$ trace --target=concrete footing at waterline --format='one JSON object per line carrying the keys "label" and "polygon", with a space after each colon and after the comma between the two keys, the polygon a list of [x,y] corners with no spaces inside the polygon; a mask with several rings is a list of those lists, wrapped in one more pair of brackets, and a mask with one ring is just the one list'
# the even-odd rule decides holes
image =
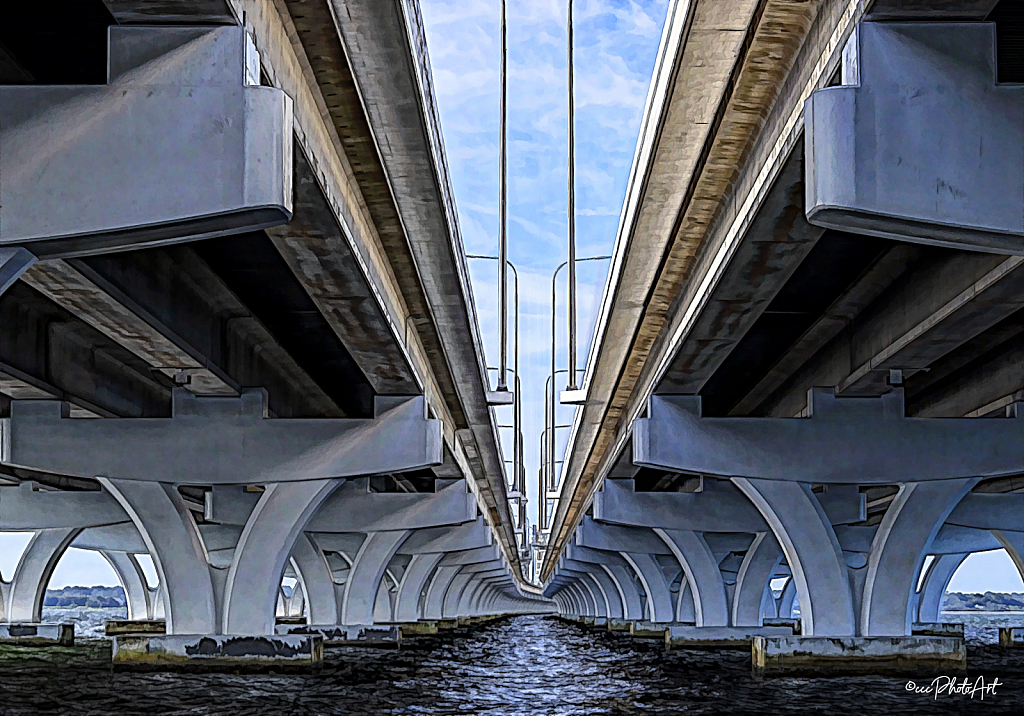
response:
{"label": "concrete footing at waterline", "polygon": [[141,620],[113,619],[104,621],[104,632],[105,636],[110,637],[135,634],[166,634],[166,622],[163,620]]}
{"label": "concrete footing at waterline", "polygon": [[726,649],[746,650],[751,648],[752,643],[756,636],[779,637],[789,637],[794,635],[792,624],[784,626],[738,627],[717,627],[671,626],[664,631],[665,644],[667,648]]}
{"label": "concrete footing at waterline", "polygon": [[755,678],[778,676],[836,676],[859,675],[916,676],[965,673],[966,669],[966,647],[963,638],[914,636],[908,637],[824,637],[802,636],[759,636],[752,639],[752,671]]}
{"label": "concrete footing at waterline", "polygon": [[926,636],[947,637],[964,638],[964,625],[961,623],[915,623],[912,627],[912,636]]}
{"label": "concrete footing at waterline", "polygon": [[399,647],[402,639],[402,632],[399,626],[389,625],[296,625],[280,624],[275,627],[276,634],[281,636],[290,635],[298,636],[307,635],[319,635],[327,646],[344,646],[348,645],[363,646],[387,647],[395,648]]}
{"label": "concrete footing at waterline", "polygon": [[73,623],[16,623],[12,624],[0,624],[0,644],[12,644],[22,646],[74,646],[75,627]]}
{"label": "concrete footing at waterline", "polygon": [[112,665],[115,670],[136,671],[199,671],[222,670],[253,672],[278,671],[307,671],[317,669],[323,665],[323,639],[319,634],[271,636],[179,635],[128,635],[114,637],[112,645]]}
{"label": "concrete footing at waterline", "polygon": [[1014,627],[999,627],[999,647],[1005,647],[1020,648],[1024,647],[1024,628]]}

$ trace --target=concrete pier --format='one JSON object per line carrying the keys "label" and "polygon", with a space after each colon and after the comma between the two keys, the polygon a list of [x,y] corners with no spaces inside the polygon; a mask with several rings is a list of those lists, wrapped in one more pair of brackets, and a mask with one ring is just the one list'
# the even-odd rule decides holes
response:
{"label": "concrete pier", "polygon": [[0,644],[8,643],[23,646],[74,646],[74,623],[40,623],[34,624],[28,623],[20,624],[0,624]]}
{"label": "concrete pier", "polygon": [[964,625],[960,623],[918,623],[913,625],[912,630],[912,636],[919,636],[954,637],[964,638]]}
{"label": "concrete pier", "polygon": [[762,620],[763,627],[789,627],[794,635],[801,635],[802,631],[802,621],[798,618],[766,617]]}
{"label": "concrete pier", "polygon": [[1024,647],[1024,628],[1006,627],[999,627],[999,645],[1002,647],[1015,647],[1017,648]]}
{"label": "concrete pier", "polygon": [[163,620],[125,620],[115,619],[113,620],[106,620],[104,624],[104,634],[109,637],[134,634],[166,634],[166,622]]}
{"label": "concrete pier", "polygon": [[607,629],[611,632],[630,632],[632,627],[632,621],[623,619],[617,619],[609,618],[607,621]]}
{"label": "concrete pier", "polygon": [[637,638],[649,638],[664,639],[669,628],[670,624],[642,621],[634,621],[630,623],[630,635]]}
{"label": "concrete pier", "polygon": [[399,630],[403,638],[413,636],[434,635],[438,633],[438,626],[436,621],[422,621],[398,625]]}
{"label": "concrete pier", "polygon": [[746,650],[750,648],[755,636],[793,636],[792,626],[736,627],[714,627],[672,626],[666,630],[664,635],[666,647],[732,649]]}
{"label": "concrete pier", "polygon": [[323,638],[317,635],[259,636],[148,635],[126,635],[113,638],[112,663],[115,670],[165,670],[198,671],[229,669],[242,671],[307,670],[319,668],[323,661]]}
{"label": "concrete pier", "polygon": [[333,646],[341,645],[396,647],[400,644],[402,636],[401,627],[392,625],[294,625],[283,625],[276,625],[276,634],[281,635],[317,635],[322,638],[324,644]]}
{"label": "concrete pier", "polygon": [[961,673],[966,670],[966,648],[963,638],[943,637],[802,637],[755,636],[752,645],[752,669],[755,677],[798,675],[816,676],[867,675],[916,676]]}

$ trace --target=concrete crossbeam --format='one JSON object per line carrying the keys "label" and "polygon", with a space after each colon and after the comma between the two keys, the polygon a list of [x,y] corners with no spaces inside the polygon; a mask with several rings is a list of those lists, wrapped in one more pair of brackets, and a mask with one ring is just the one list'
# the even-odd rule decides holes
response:
{"label": "concrete crossbeam", "polygon": [[65,418],[62,404],[48,401],[15,401],[4,423],[10,437],[3,447],[2,462],[64,475],[89,476],[101,475],[133,480],[200,485],[298,481],[418,469],[442,462],[440,422],[426,418],[422,396],[391,405],[374,420],[340,419],[266,419],[266,395],[261,391],[249,391],[239,398],[199,398],[179,388],[174,391],[174,417],[167,419],[76,420]]}
{"label": "concrete crossbeam", "polygon": [[[249,85],[245,79],[246,43],[243,28],[153,28],[112,26],[109,31],[108,85],[40,88],[32,85],[0,87],[0,170],[5,176],[0,195],[6,213],[0,243],[24,245],[41,258],[99,253],[120,248],[160,245],[257,229],[287,222],[291,216],[292,120],[291,100],[279,89]],[[195,128],[219,122],[225,131],[205,134]],[[77,139],[53,144],[54,133]],[[38,211],[40,197],[45,197],[47,211]],[[214,173],[207,170],[214,162],[220,169]]]}
{"label": "concrete crossbeam", "polygon": [[17,624],[0,624],[0,644],[12,644],[22,646],[74,646],[75,625],[71,623],[21,623]]}

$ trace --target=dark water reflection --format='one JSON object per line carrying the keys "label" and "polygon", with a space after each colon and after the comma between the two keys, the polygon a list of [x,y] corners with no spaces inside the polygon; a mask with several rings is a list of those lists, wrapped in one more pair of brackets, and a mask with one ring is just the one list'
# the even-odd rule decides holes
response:
{"label": "dark water reflection", "polygon": [[1024,653],[976,644],[969,652],[972,676],[998,677],[1002,683],[984,702],[961,695],[939,699],[906,692],[906,680],[868,677],[837,679],[781,679],[757,682],[750,677],[750,653],[677,650],[666,653],[659,643],[591,631],[548,617],[523,617],[480,627],[466,633],[406,642],[401,650],[328,649],[325,669],[318,675],[265,676],[152,674],[146,675],[111,674],[108,649],[102,645],[51,652],[44,660],[0,655],[0,714],[139,715],[271,714],[294,715],[336,714],[538,716],[578,716],[594,714],[1024,714]]}

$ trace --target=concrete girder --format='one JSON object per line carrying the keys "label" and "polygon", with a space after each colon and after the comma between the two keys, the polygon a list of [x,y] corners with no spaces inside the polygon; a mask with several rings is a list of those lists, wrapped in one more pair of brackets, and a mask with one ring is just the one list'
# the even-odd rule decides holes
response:
{"label": "concrete girder", "polygon": [[228,0],[104,0],[105,5],[115,19],[121,24],[233,24],[237,22]]}
{"label": "concrete girder", "polygon": [[500,561],[501,553],[497,545],[494,544],[483,547],[457,552],[449,552],[441,559],[440,564],[445,566],[454,565],[469,565],[487,562],[496,562]]}
{"label": "concrete girder", "polygon": [[[604,339],[586,380],[589,397],[566,466],[565,494],[553,519],[552,552],[557,555],[588,506],[590,497],[624,441],[633,418],[640,412],[732,258],[761,201],[798,138],[802,109],[793,111],[806,93],[825,83],[836,68],[844,39],[861,12],[854,3],[791,3],[770,1],[763,4],[673,3],[657,64],[660,72],[651,92],[634,175],[631,179],[612,275],[617,277],[607,293],[596,333]],[[717,74],[721,79],[699,91],[672,92],[671,86],[697,73]],[[676,134],[681,123],[702,121],[705,115],[716,119],[703,127],[704,139]],[[727,8],[703,33],[692,32],[702,11]],[[762,32],[766,22],[789,28],[786,33]],[[761,266],[739,267],[762,280]],[[546,560],[541,577],[548,577],[555,564]],[[657,269],[650,263],[652,255],[660,258]]]}
{"label": "concrete girder", "polygon": [[[694,604],[694,613],[696,626],[731,626],[730,613],[726,592],[718,562],[702,535],[694,531],[655,529],[655,533],[669,546],[684,572]],[[685,592],[681,585],[673,619],[656,619],[653,621],[681,621],[682,599]]]}
{"label": "concrete girder", "polygon": [[10,417],[3,421],[11,436],[3,452],[3,462],[59,474],[86,476],[104,475],[125,479],[198,485],[301,481],[416,469],[441,462],[440,422],[426,418],[423,397],[407,399],[400,403],[377,401],[385,410],[372,420],[266,419],[266,395],[261,391],[250,391],[237,398],[199,398],[182,389],[174,389],[174,417],[167,419],[72,420],[64,417],[61,404],[48,401],[13,401]]}
{"label": "concrete girder", "polygon": [[[1024,137],[1024,89],[996,83],[995,25],[991,23],[933,22],[928,23],[860,22],[844,54],[844,69],[852,69],[844,85],[816,90],[805,106],[805,150],[807,158],[807,217],[813,224],[845,231],[968,250],[1024,254],[1024,205],[1001,192],[1001,187],[1024,184],[1024,160],[1016,150]],[[913,103],[905,100],[909,86],[916,92]],[[948,148],[936,154],[936,145]]]}
{"label": "concrete girder", "polygon": [[77,548],[98,551],[104,550],[119,551],[137,554],[142,553],[148,553],[149,549],[135,522],[130,520],[122,523],[86,528],[81,531],[72,546]]}
{"label": "concrete girder", "polygon": [[474,522],[450,527],[427,528],[416,531],[400,548],[399,554],[426,554],[455,552],[484,547],[493,543],[493,534],[481,515]]}
{"label": "concrete girder", "polygon": [[[261,228],[287,222],[291,216],[291,100],[282,90],[246,83],[246,35],[240,27],[112,27],[108,30],[108,84],[99,86],[38,87],[33,85],[0,87],[4,109],[0,116],[0,154],[5,181],[0,192],[6,215],[0,243],[24,245],[38,257],[57,257],[179,242]],[[205,134],[196,128],[219,120],[226,130]],[[77,139],[53,144],[52,132]],[[47,211],[38,211],[40,197],[47,197]],[[179,191],[165,192],[166,186],[179,186]],[[207,172],[213,162],[221,169]]]}
{"label": "concrete girder", "polygon": [[633,480],[606,479],[600,492],[594,494],[593,519],[602,522],[637,527],[663,528],[673,530],[758,532],[768,528],[762,516],[744,495],[730,482],[706,480],[702,491],[693,493],[653,492],[648,493],[636,492]]}
{"label": "concrete girder", "polygon": [[411,534],[407,529],[388,532],[377,532],[368,534],[355,557],[344,591],[338,623],[346,625],[369,625],[374,623],[374,607],[385,570],[401,544]]}
{"label": "concrete girder", "polygon": [[7,530],[31,529],[83,528],[100,526],[129,521],[127,513],[109,493],[101,491],[39,491],[32,482],[23,482],[19,487],[0,487],[0,528]]}
{"label": "concrete girder", "polygon": [[410,530],[461,524],[475,520],[477,513],[476,497],[467,489],[465,480],[437,481],[435,493],[370,493],[367,479],[350,480],[326,500],[310,521],[306,529],[315,532],[343,531],[348,532],[373,532],[403,529]]}
{"label": "concrete girder", "polygon": [[575,542],[580,546],[605,551],[671,555],[669,547],[647,527],[629,527],[618,525],[601,524],[586,516],[578,528]]}
{"label": "concrete girder", "polygon": [[1013,419],[998,420],[905,418],[902,388],[877,398],[836,398],[830,389],[813,389],[808,393],[808,418],[701,418],[699,396],[671,397],[651,396],[650,417],[633,421],[634,463],[704,474],[814,483],[887,484],[978,476],[994,476],[1024,473],[1024,422]]}
{"label": "concrete girder", "polygon": [[8,622],[27,622],[38,623],[42,621],[42,608],[47,584],[63,553],[72,542],[79,531],[74,528],[40,530],[36,531],[22,555],[8,589],[6,615]]}
{"label": "concrete girder", "polygon": [[965,496],[952,511],[946,520],[946,524],[981,529],[1019,531],[1024,528],[1021,516],[1024,512],[1024,494],[998,494],[972,493]]}

